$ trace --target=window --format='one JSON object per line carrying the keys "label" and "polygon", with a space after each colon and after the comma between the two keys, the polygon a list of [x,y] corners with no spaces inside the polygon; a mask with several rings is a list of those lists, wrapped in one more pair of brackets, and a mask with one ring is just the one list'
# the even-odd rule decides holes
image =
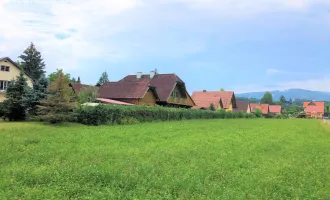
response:
{"label": "window", "polygon": [[9,72],[10,68],[9,66],[1,66],[0,70],[2,71],[6,71]]}
{"label": "window", "polygon": [[0,91],[5,91],[10,83],[10,81],[4,81],[0,80]]}
{"label": "window", "polygon": [[170,95],[174,98],[178,98],[179,96],[178,92],[174,92],[176,91],[172,92],[172,95]]}

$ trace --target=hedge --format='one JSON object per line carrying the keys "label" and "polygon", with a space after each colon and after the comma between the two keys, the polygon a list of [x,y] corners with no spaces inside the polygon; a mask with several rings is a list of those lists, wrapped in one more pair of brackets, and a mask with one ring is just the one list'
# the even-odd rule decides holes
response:
{"label": "hedge", "polygon": [[236,118],[256,118],[255,114],[239,113],[227,112],[223,110],[221,111],[215,111],[197,110],[174,108],[158,107],[136,106],[101,105],[103,104],[94,107],[90,106],[79,106],[75,111],[75,115],[77,122],[88,125],[105,125],[126,124],[130,124],[147,122],[164,121],[168,121],[196,119],[213,119]]}

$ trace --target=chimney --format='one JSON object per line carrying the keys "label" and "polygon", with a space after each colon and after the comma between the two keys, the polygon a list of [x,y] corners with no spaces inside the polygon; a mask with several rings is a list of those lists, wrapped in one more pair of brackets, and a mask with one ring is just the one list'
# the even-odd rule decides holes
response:
{"label": "chimney", "polygon": [[136,77],[138,79],[140,79],[142,76],[142,72],[137,72]]}
{"label": "chimney", "polygon": [[203,90],[203,92],[207,92],[207,90]]}
{"label": "chimney", "polygon": [[151,71],[150,74],[150,79],[152,79],[156,74],[156,72],[155,71]]}

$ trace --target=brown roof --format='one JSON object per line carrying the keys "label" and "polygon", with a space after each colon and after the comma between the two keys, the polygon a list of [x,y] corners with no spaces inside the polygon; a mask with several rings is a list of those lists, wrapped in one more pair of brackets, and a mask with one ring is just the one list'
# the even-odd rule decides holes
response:
{"label": "brown roof", "polygon": [[156,91],[159,96],[160,101],[166,102],[171,95],[171,94],[177,83],[180,83],[184,85],[184,83],[177,75],[173,74],[157,74],[151,79],[150,80],[150,75],[142,75],[140,79],[139,78],[138,80],[136,75],[129,75],[125,77],[121,80],[118,82],[145,82],[150,83],[151,86],[156,88]]}
{"label": "brown roof", "polygon": [[[145,95],[149,90],[149,89],[153,89],[148,82],[108,82],[104,84],[99,88],[99,94],[100,98],[117,99],[140,99],[144,97]],[[158,96],[156,92],[155,93],[155,94],[158,99]]]}
{"label": "brown roof", "polygon": [[205,108],[209,108],[212,102],[216,109],[218,109],[220,105],[222,108],[228,109],[230,105],[231,101],[234,96],[234,92],[230,91],[204,91],[206,90],[202,91],[193,92],[192,97],[194,101],[197,106]]}
{"label": "brown roof", "polygon": [[271,113],[280,114],[282,109],[281,105],[269,105],[269,112]]}
{"label": "brown roof", "polygon": [[89,87],[93,87],[97,88],[98,87],[94,86],[78,83],[71,83],[71,86],[75,93],[76,94],[78,94],[79,93],[81,89]]}
{"label": "brown roof", "polygon": [[240,101],[236,101],[236,104],[237,108],[232,111],[236,112],[247,112],[249,108],[249,102]]}

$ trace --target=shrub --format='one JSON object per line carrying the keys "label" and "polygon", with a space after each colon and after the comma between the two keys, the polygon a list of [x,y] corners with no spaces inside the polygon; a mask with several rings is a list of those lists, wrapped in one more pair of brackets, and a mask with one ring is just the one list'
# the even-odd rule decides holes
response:
{"label": "shrub", "polygon": [[5,110],[5,106],[3,102],[1,103],[0,104],[0,118],[4,116],[6,111]]}
{"label": "shrub", "polygon": [[253,114],[243,113],[239,113],[227,112],[223,110],[216,112],[211,111],[207,110],[195,110],[176,108],[157,107],[135,106],[129,106],[107,105],[101,104],[95,107],[89,106],[80,106],[75,110],[77,121],[84,124],[91,125],[103,125],[126,124],[133,124],[146,122],[163,121],[185,120],[194,119],[208,119],[241,118],[252,118],[255,116]]}

